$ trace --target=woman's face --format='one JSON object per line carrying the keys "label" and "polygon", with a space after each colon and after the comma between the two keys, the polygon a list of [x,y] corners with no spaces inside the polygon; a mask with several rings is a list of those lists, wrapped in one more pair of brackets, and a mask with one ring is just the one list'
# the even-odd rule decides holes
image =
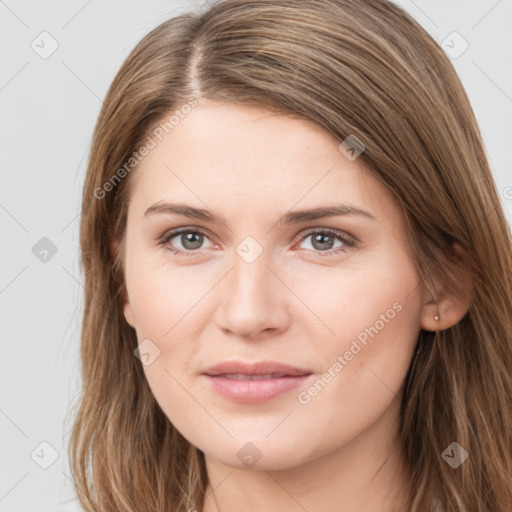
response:
{"label": "woman's face", "polygon": [[[290,468],[343,448],[379,425],[382,435],[391,435],[390,425],[397,419],[401,389],[422,322],[425,299],[419,277],[402,241],[404,227],[399,210],[387,189],[365,170],[361,161],[339,150],[338,141],[311,122],[271,113],[262,109],[207,101],[200,103],[151,149],[137,168],[128,214],[124,265],[128,299],[124,307],[126,321],[136,330],[145,375],[159,405],[178,431],[209,458],[237,468],[256,466],[265,470]],[[338,215],[297,213],[327,208],[339,208]],[[218,369],[216,377],[210,368],[226,361],[247,366]],[[173,212],[172,205],[182,207],[182,214]],[[279,364],[297,368],[297,374]],[[263,361],[278,365],[256,366]],[[183,228],[183,234],[170,233]]]}

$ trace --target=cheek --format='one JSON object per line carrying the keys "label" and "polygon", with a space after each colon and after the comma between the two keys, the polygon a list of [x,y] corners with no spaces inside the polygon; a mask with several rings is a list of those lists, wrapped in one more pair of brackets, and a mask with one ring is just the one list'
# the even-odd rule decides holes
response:
{"label": "cheek", "polygon": [[[196,430],[195,424],[200,428],[200,418],[197,414],[197,403],[191,398],[189,378],[195,370],[191,365],[198,347],[194,341],[199,338],[197,316],[201,309],[200,297],[204,294],[204,280],[196,280],[192,276],[184,277],[182,272],[166,270],[162,265],[153,267],[146,265],[133,282],[131,302],[136,320],[136,330],[139,343],[148,343],[155,356],[151,364],[143,366],[146,378],[154,397],[166,415],[180,431]],[[197,281],[197,288],[190,285]]]}
{"label": "cheek", "polygon": [[206,302],[201,300],[212,286],[208,284],[208,276],[199,277],[192,267],[172,267],[160,257],[157,264],[149,257],[132,261],[137,271],[131,274],[132,278],[128,283],[128,293],[135,320],[138,343],[146,343],[152,355],[151,364],[143,367],[149,384],[156,399],[164,410],[177,411],[179,415],[186,414],[190,405],[190,398],[185,389],[190,385],[187,380],[196,369],[191,366],[199,347],[196,342],[200,337]]}
{"label": "cheek", "polygon": [[140,256],[135,255],[133,261],[131,279],[127,279],[128,295],[137,325],[137,330],[140,335],[148,335],[147,331],[158,333],[158,337],[170,337],[174,329],[181,328],[185,325],[191,325],[189,315],[194,315],[196,307],[200,305],[201,297],[205,295],[211,287],[206,273],[200,274],[204,277],[198,277],[198,272],[192,266],[186,267],[180,267],[170,264],[160,252],[156,255]]}
{"label": "cheek", "polygon": [[[318,440],[318,449],[327,452],[349,441],[372,425],[388,411],[398,414],[401,397],[401,390],[413,353],[419,330],[417,317],[419,305],[406,292],[399,295],[398,290],[388,291],[380,295],[380,303],[373,294],[372,301],[348,303],[345,310],[332,317],[332,325],[337,334],[335,341],[324,345],[320,350],[324,362],[323,371],[308,387],[297,390],[294,420],[303,425],[306,431],[304,435],[316,425],[336,425],[340,427],[324,431],[324,437]],[[295,435],[294,429],[290,429],[289,436]]]}
{"label": "cheek", "polygon": [[152,340],[150,345],[158,356],[153,364],[145,368],[150,384],[162,382],[162,388],[167,393],[173,393],[174,387],[171,375],[175,376],[179,381],[184,381],[182,376],[192,372],[191,364],[198,349],[197,341],[200,337],[201,322],[198,318],[204,306],[199,300],[205,292],[198,289],[190,290],[190,286],[179,286],[179,282],[170,275],[162,275],[157,272],[149,272],[146,279],[140,282],[132,305],[136,322],[136,330],[139,343],[147,339]]}
{"label": "cheek", "polygon": [[[333,291],[330,304],[316,291],[317,304],[323,303],[323,318],[335,334],[329,334],[320,349],[324,360],[325,371],[314,386],[304,390],[299,402],[307,406],[312,414],[331,417],[335,416],[336,421],[344,421],[346,426],[372,421],[398,396],[410,363],[420,328],[421,301],[418,284],[419,277],[413,264],[403,253],[397,252],[384,258],[370,270],[369,266],[359,269],[353,268],[349,276],[333,274],[329,289]],[[330,404],[336,404],[335,412],[322,412],[322,408]]]}
{"label": "cheek", "polygon": [[378,251],[348,259],[337,266],[325,266],[300,263],[284,275],[285,281],[299,299],[294,307],[291,322],[299,319],[301,328],[316,330],[308,333],[311,339],[323,337],[322,347],[331,346],[340,349],[347,341],[359,336],[364,341],[366,329],[375,326],[379,332],[384,331],[398,335],[404,328],[410,334],[419,324],[420,303],[418,293],[419,276],[414,265],[400,246],[387,246]]}
{"label": "cheek", "polygon": [[[323,322],[320,327],[323,339],[318,348],[320,354],[328,358],[323,362],[328,366],[334,362],[337,356],[346,353],[351,367],[357,369],[374,361],[381,366],[380,359],[390,361],[390,374],[402,357],[401,369],[406,364],[419,332],[421,304],[419,292],[419,277],[413,263],[398,244],[349,260],[347,264],[338,267],[318,268],[313,271],[305,268],[299,274],[301,279],[295,279],[291,285],[304,300],[315,315]],[[315,339],[313,333],[309,333],[311,339]]]}

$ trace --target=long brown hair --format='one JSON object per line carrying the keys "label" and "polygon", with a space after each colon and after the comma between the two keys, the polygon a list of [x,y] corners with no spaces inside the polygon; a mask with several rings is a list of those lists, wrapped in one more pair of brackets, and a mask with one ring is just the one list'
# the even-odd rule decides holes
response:
{"label": "long brown hair", "polygon": [[[400,443],[412,470],[410,512],[429,512],[435,497],[446,512],[509,512],[512,508],[512,324],[511,315],[512,293],[511,236],[490,171],[476,119],[461,83],[448,58],[427,32],[402,9],[385,0],[220,0],[204,12],[185,13],[160,24],[140,41],[119,70],[106,96],[94,133],[83,194],[80,240],[85,286],[85,299],[81,339],[81,370],[82,390],[69,443],[71,467],[79,501],[87,512],[146,511],[168,512],[202,507],[207,481],[203,454],[179,434],[159,407],[148,386],[140,360],[133,354],[137,346],[136,334],[123,317],[123,245],[130,189],[140,148],[156,138],[159,125],[170,131],[173,112],[180,121],[200,98],[255,105],[313,120],[340,141],[353,134],[366,146],[359,158],[395,195],[405,215],[410,252],[425,283],[438,279],[460,288],[461,260],[453,249],[455,243],[469,256],[474,290],[470,309],[457,325],[436,333],[421,331],[405,383],[400,418]],[[454,470],[443,459],[442,452],[455,441],[469,453],[469,459]],[[117,258],[112,252],[113,239],[121,243]]]}

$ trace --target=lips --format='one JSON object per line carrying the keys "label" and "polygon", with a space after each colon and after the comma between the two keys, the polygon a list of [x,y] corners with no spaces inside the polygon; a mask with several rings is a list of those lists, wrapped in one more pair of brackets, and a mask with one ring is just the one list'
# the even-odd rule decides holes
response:
{"label": "lips", "polygon": [[253,363],[244,363],[237,361],[228,361],[209,368],[204,374],[213,390],[232,401],[249,404],[265,402],[285,393],[303,384],[313,374],[310,370],[272,361],[265,361]]}
{"label": "lips", "polygon": [[219,375],[229,379],[240,380],[260,380],[269,379],[273,378],[286,377],[287,375],[276,373],[260,375],[259,374],[249,375],[241,373],[235,374],[221,374]]}
{"label": "lips", "polygon": [[273,361],[265,361],[250,363],[246,363],[238,361],[227,361],[211,367],[204,374],[214,376],[225,375],[223,376],[234,375],[259,376],[269,376],[273,378],[277,377],[292,376],[302,376],[312,374],[311,370],[297,367],[282,363]]}

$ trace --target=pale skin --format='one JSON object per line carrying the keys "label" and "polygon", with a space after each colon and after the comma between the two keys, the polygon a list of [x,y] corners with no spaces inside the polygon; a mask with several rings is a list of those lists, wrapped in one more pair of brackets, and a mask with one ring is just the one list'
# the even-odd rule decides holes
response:
{"label": "pale skin", "polygon": [[[144,371],[153,394],[166,415],[187,440],[204,452],[209,480],[203,512],[259,511],[386,512],[407,510],[409,469],[405,465],[396,439],[400,396],[420,328],[432,331],[449,328],[462,318],[470,304],[436,282],[437,302],[422,281],[403,243],[404,226],[401,212],[390,193],[365,168],[360,158],[351,162],[337,147],[340,142],[313,123],[251,107],[202,100],[144,159],[136,172],[128,214],[124,263],[127,294],[124,310],[126,321],[135,329],[139,343],[148,337],[161,353]],[[248,361],[275,360],[313,371],[307,386],[259,404],[236,403],[212,390],[202,373],[209,366],[231,359]],[[307,404],[298,401],[298,392],[307,390],[342,356],[365,328],[378,325],[378,331]],[[277,222],[287,212],[344,203],[372,215],[348,214],[285,225]],[[157,202],[183,203],[224,216],[224,225],[167,213],[143,214]],[[236,250],[248,236],[255,240],[263,252],[249,264]],[[236,455],[250,441],[263,456],[249,469]],[[158,243],[169,230],[183,227],[197,236],[174,235],[162,245]],[[326,233],[323,245],[315,242],[310,230],[334,230],[345,239]],[[375,322],[396,303],[403,307],[381,327]],[[193,252],[193,256],[173,254],[166,247]]]}

